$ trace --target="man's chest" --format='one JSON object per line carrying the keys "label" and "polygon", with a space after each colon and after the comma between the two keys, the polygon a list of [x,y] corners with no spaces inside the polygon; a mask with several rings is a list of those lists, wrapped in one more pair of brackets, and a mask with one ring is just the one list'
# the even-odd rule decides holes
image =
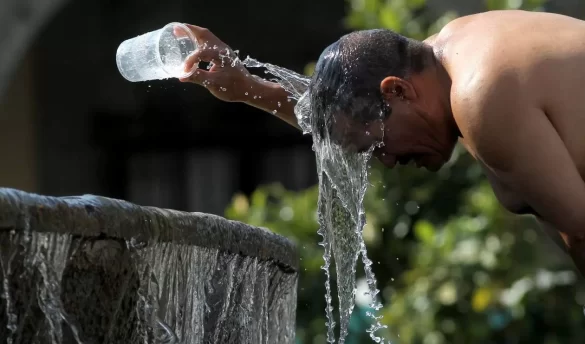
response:
{"label": "man's chest", "polygon": [[466,149],[476,160],[478,162],[487,178],[498,201],[505,209],[515,214],[528,214],[537,215],[534,210],[530,207],[521,194],[515,191],[513,185],[508,185],[502,182],[478,157],[474,150],[468,144],[465,140],[460,140],[460,142]]}
{"label": "man's chest", "polygon": [[538,216],[538,215],[527,203],[521,195],[515,191],[513,185],[507,185],[498,180],[496,176],[488,169],[482,166],[485,174],[486,175],[496,197],[501,205],[510,212],[516,214],[530,214]]}

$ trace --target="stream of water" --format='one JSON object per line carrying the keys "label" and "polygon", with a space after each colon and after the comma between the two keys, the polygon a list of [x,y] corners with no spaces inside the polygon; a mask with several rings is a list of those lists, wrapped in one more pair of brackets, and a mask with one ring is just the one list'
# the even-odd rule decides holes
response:
{"label": "stream of water", "polygon": [[0,325],[0,342],[10,344],[115,344],[166,344],[235,343],[256,344],[293,343],[296,293],[296,277],[274,267],[272,262],[252,257],[223,252],[216,249],[165,242],[152,242],[147,245],[136,245],[132,240],[88,239],[70,234],[14,231],[0,231],[0,243],[5,245],[0,252]]}
{"label": "stream of water", "polygon": [[332,140],[327,133],[323,138],[312,128],[314,121],[308,91],[311,78],[294,72],[287,69],[247,57],[242,63],[247,67],[262,67],[277,78],[273,81],[277,81],[297,103],[295,107],[295,112],[299,125],[305,134],[310,134],[313,138],[313,149],[316,155],[319,184],[318,219],[320,227],[319,232],[323,239],[320,244],[324,249],[324,264],[321,268],[325,271],[326,279],[325,285],[326,291],[327,343],[336,343],[335,330],[336,324],[333,313],[330,264],[334,262],[336,267],[339,321],[339,343],[343,344],[348,333],[350,318],[354,307],[356,288],[356,267],[358,259],[361,256],[372,302],[369,306],[375,311],[367,313],[372,319],[372,325],[368,331],[372,340],[379,344],[386,341],[378,335],[376,331],[387,327],[381,324],[381,317],[376,312],[383,307],[377,296],[379,292],[372,268],[372,262],[367,256],[367,251],[362,232],[366,221],[363,201],[368,185],[368,162],[371,158],[375,146],[364,152],[353,152],[343,149]]}

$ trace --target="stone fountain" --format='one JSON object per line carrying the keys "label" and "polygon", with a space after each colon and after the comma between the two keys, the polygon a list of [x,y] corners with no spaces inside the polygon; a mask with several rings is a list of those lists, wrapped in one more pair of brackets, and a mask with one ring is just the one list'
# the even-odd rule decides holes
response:
{"label": "stone fountain", "polygon": [[77,197],[45,197],[11,189],[0,189],[0,338],[7,344],[83,343],[92,344],[174,343],[180,344],[216,343],[285,344],[294,342],[298,261],[294,245],[286,239],[263,229],[204,213],[190,213],[140,206],[123,201],[88,195]]}

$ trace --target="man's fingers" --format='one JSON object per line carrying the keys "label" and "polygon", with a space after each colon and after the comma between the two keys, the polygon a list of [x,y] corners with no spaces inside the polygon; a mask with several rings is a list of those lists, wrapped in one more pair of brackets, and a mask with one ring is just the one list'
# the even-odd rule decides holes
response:
{"label": "man's fingers", "polygon": [[215,37],[208,29],[194,25],[190,24],[185,24],[193,33],[198,39],[203,38],[201,39],[206,39],[215,38]]}
{"label": "man's fingers", "polygon": [[187,37],[188,35],[188,34],[187,30],[182,27],[178,26],[175,26],[173,29],[173,35],[174,33],[175,37],[180,38]]}
{"label": "man's fingers", "polygon": [[184,24],[189,28],[196,39],[200,44],[217,45],[224,45],[212,32],[205,28],[189,24]]}
{"label": "man's fingers", "polygon": [[209,49],[220,50],[225,52],[230,50],[228,46],[218,38],[210,31],[208,29],[189,24],[184,24],[190,28],[192,32],[195,36],[200,45],[204,47]]}
{"label": "man's fingers", "polygon": [[220,51],[221,50],[203,47],[199,47],[194,53],[187,57],[185,64],[185,71],[191,71],[195,65],[201,62],[217,62],[221,60]]}
{"label": "man's fingers", "polygon": [[206,86],[212,86],[214,83],[214,73],[200,69],[197,69],[192,75],[186,78],[180,78],[178,79],[182,82],[190,82],[201,85]]}
{"label": "man's fingers", "polygon": [[189,56],[187,58],[185,62],[184,71],[187,72],[191,71],[194,67],[194,65],[198,64],[201,60],[199,56],[199,51],[197,51],[195,52]]}

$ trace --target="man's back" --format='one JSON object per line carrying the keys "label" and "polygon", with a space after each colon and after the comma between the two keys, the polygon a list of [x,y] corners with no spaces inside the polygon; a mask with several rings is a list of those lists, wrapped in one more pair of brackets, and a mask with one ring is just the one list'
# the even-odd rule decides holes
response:
{"label": "man's back", "polygon": [[[581,173],[585,178],[585,142],[583,134],[585,130],[585,63],[585,22],[569,17],[547,13],[516,11],[494,11],[460,18],[447,25],[436,39],[446,41],[443,53],[447,63],[447,68],[453,80],[454,91],[461,87],[468,87],[477,78],[513,78],[521,85],[520,92],[544,110],[568,148]],[[483,87],[491,87],[487,83]]]}
{"label": "man's back", "polygon": [[581,84],[585,77],[585,22],[557,14],[516,11],[495,11],[459,18],[450,23],[436,36],[428,40],[449,74],[452,82],[450,98],[453,116],[463,137],[461,142],[483,167],[496,195],[504,207],[515,213],[530,213],[536,215],[545,225],[549,233],[559,233],[578,268],[585,274],[585,139],[585,85]]}
{"label": "man's back", "polygon": [[[457,101],[461,90],[467,88],[464,93],[470,95],[469,88],[489,88],[500,82],[518,85],[517,89],[520,97],[527,99],[535,106],[543,110],[565,144],[582,177],[585,177],[585,88],[585,22],[571,17],[547,13],[516,11],[493,11],[459,18],[447,25],[433,41],[442,48],[442,55],[453,83],[452,101]],[[464,110],[453,114],[462,122],[466,122]],[[485,92],[477,92],[478,97]],[[473,147],[468,147],[473,155]]]}

